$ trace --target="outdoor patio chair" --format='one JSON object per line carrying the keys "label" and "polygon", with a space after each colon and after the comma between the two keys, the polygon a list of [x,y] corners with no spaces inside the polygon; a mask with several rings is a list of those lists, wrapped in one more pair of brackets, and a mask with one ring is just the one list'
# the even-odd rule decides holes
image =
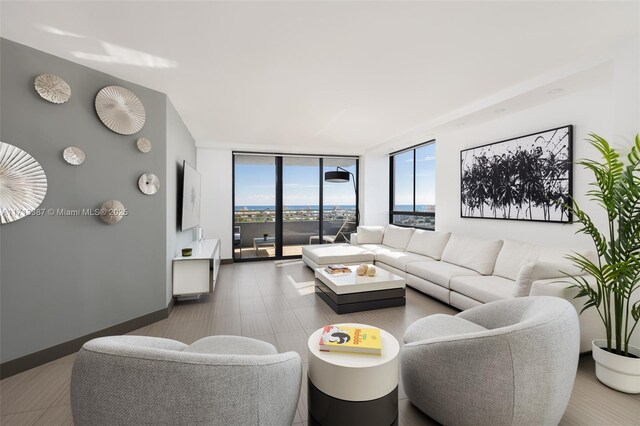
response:
{"label": "outdoor patio chair", "polygon": [[[340,236],[344,239],[345,242],[349,241],[348,235],[345,234],[350,230],[348,224],[354,223],[348,220],[347,219],[338,230],[335,235],[323,235],[321,240],[332,244],[339,240]],[[314,239],[318,243],[320,239],[320,235],[314,235],[309,237],[309,244],[313,244]]]}

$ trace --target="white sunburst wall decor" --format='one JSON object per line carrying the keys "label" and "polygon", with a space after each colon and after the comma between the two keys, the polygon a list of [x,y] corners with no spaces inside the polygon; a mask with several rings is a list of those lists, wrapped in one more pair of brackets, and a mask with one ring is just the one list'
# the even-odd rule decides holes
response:
{"label": "white sunburst wall decor", "polygon": [[4,224],[16,221],[29,215],[41,204],[47,194],[47,177],[41,166],[33,157],[23,150],[7,143],[0,142],[0,223]]}
{"label": "white sunburst wall decor", "polygon": [[117,133],[125,135],[130,135],[136,133],[141,130],[144,125],[146,117],[144,106],[138,97],[132,92],[125,88],[118,86],[107,86],[99,91],[95,99],[95,109],[100,119],[107,128]]}
{"label": "white sunburst wall decor", "polygon": [[34,87],[38,94],[44,99],[52,103],[59,104],[67,102],[71,96],[71,89],[67,82],[55,75],[51,74],[41,74],[36,77],[34,81]]}

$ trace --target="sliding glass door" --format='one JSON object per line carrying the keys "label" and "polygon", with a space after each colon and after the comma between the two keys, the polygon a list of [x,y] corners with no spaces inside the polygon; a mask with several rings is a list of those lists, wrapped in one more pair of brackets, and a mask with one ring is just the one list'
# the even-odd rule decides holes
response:
{"label": "sliding glass door", "polygon": [[276,254],[276,212],[276,165],[276,156],[234,155],[234,210],[233,237],[234,259],[263,258],[274,258]]}
{"label": "sliding glass door", "polygon": [[[355,232],[357,217],[357,189],[358,158],[342,158],[299,155],[268,155],[255,153],[234,153],[234,202],[233,215],[234,261],[300,257],[302,253],[302,247],[309,244],[328,244],[348,241],[350,233]],[[343,179],[327,183],[324,178],[325,171],[344,171]]]}
{"label": "sliding glass door", "polygon": [[283,157],[283,185],[282,189],[283,195],[283,221],[282,225],[283,235],[283,256],[293,256],[302,255],[302,245],[319,243],[319,184],[320,180],[319,167],[319,159],[312,157]]}

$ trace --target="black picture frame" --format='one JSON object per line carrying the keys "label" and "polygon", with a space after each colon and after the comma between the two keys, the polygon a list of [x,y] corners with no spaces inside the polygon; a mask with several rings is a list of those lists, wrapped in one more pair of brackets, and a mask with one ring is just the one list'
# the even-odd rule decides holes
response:
{"label": "black picture frame", "polygon": [[563,126],[479,146],[460,151],[460,218],[496,219],[556,223],[572,223],[571,211],[565,207],[571,204],[573,189],[573,125]]}

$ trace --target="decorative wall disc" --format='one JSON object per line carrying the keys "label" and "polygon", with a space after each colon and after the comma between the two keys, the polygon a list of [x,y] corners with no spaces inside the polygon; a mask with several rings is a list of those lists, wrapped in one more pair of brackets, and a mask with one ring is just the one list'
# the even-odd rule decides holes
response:
{"label": "decorative wall disc", "polygon": [[108,86],[99,91],[95,99],[95,106],[97,114],[105,126],[117,133],[127,135],[133,134],[139,131],[144,125],[146,116],[144,107],[142,103],[135,94],[125,88],[117,86]]}
{"label": "decorative wall disc", "polygon": [[42,98],[52,103],[60,104],[68,101],[71,96],[71,90],[69,85],[61,78],[52,74],[41,74],[35,78],[34,85],[37,92]]}
{"label": "decorative wall disc", "polygon": [[47,178],[41,166],[36,160],[23,150],[7,143],[0,142],[0,223],[5,224],[18,220],[32,213],[41,203],[45,197],[47,190]]}
{"label": "decorative wall disc", "polygon": [[139,188],[144,194],[148,195],[152,195],[158,192],[160,186],[160,182],[159,178],[155,175],[151,173],[145,173],[140,176],[138,183]]}
{"label": "decorative wall disc", "polygon": [[79,165],[83,163],[85,159],[85,154],[80,148],[76,147],[67,147],[63,152],[63,157],[66,162],[72,165]]}
{"label": "decorative wall disc", "polygon": [[124,206],[120,201],[116,200],[110,200],[105,202],[101,205],[100,212],[100,217],[102,221],[106,223],[111,225],[116,223],[120,221],[127,213],[127,212]]}
{"label": "decorative wall disc", "polygon": [[136,145],[140,152],[146,153],[150,152],[152,148],[152,145],[149,139],[142,137],[138,139]]}

